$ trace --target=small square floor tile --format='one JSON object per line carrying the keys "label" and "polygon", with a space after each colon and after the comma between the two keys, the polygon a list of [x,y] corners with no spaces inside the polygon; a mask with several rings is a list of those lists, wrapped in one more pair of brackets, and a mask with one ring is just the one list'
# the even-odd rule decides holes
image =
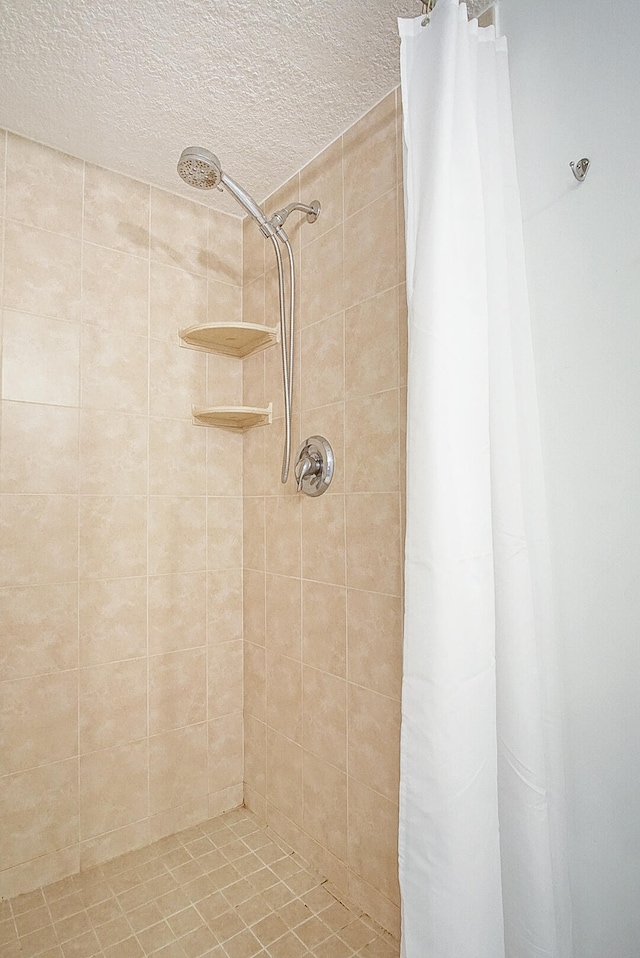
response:
{"label": "small square floor tile", "polygon": [[0,904],[0,953],[3,958],[399,958],[399,944],[328,882],[285,843],[246,809],[238,809],[58,882]]}

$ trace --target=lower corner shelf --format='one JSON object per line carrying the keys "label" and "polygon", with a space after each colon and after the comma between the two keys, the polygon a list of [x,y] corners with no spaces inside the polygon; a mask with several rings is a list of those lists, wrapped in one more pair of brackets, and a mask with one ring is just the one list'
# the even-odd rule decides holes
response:
{"label": "lower corner shelf", "polygon": [[236,431],[244,431],[252,427],[270,424],[272,420],[272,404],[270,403],[267,408],[239,406],[192,407],[193,423],[197,425],[215,426]]}

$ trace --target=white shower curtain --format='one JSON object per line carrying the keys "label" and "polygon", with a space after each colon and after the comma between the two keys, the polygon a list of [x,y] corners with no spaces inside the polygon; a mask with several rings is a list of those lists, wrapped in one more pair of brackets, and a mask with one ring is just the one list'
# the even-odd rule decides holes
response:
{"label": "white shower curtain", "polygon": [[571,953],[570,902],[565,868],[562,786],[543,487],[518,192],[514,158],[506,46],[492,28],[480,29],[456,0],[439,0],[427,26],[421,20],[400,20],[404,125],[409,357],[406,595],[399,845],[403,958],[567,958]]}

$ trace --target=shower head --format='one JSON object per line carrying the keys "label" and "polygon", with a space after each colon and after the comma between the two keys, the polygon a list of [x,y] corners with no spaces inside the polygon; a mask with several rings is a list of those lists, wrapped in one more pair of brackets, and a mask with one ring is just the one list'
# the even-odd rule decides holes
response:
{"label": "shower head", "polygon": [[177,165],[177,171],[181,178],[189,185],[199,189],[210,189],[218,187],[222,178],[222,172],[220,161],[212,152],[200,147],[187,147],[182,153]]}
{"label": "shower head", "polygon": [[275,231],[266,218],[262,210],[247,192],[222,171],[219,159],[211,152],[201,147],[190,147],[183,150],[177,165],[178,174],[187,184],[200,189],[210,189],[223,186],[234,196],[237,201],[257,222],[262,232],[265,237],[275,236]]}

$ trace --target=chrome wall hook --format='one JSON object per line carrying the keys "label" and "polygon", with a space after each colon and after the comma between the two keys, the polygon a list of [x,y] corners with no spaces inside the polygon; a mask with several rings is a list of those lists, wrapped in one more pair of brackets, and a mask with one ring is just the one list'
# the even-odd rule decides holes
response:
{"label": "chrome wall hook", "polygon": [[569,165],[576,179],[580,182],[584,180],[590,166],[590,160],[586,157],[581,159],[575,164],[572,160]]}

